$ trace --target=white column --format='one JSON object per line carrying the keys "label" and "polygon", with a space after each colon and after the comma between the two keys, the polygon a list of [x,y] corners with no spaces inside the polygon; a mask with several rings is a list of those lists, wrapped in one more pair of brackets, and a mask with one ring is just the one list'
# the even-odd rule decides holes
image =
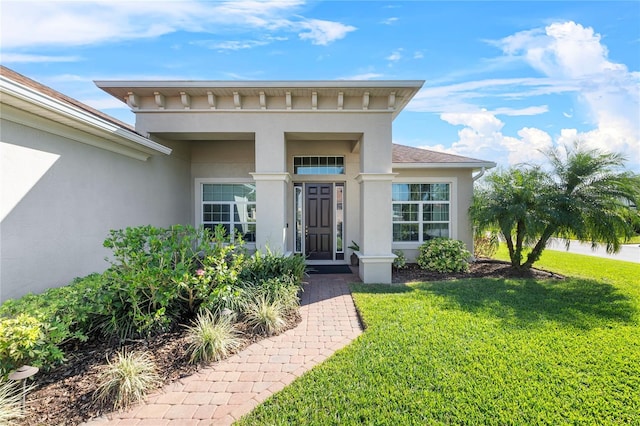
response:
{"label": "white column", "polygon": [[392,253],[392,182],[394,175],[392,171],[391,115],[388,121],[380,120],[376,129],[365,134],[361,143],[361,172],[357,179],[360,185],[360,233],[362,241],[360,253],[359,274],[364,283],[391,283],[392,264],[394,257]]}
{"label": "white column", "polygon": [[256,204],[257,214],[256,247],[259,251],[269,247],[272,251],[285,254],[287,245],[287,225],[286,221],[287,191],[290,177],[286,170],[286,147],[283,130],[274,129],[266,129],[255,134],[255,157],[256,173],[251,173],[256,183]]}

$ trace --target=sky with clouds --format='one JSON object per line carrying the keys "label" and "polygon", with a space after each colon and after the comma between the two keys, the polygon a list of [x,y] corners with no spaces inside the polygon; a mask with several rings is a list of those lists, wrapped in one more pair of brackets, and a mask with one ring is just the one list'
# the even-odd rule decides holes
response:
{"label": "sky with clouds", "polygon": [[439,150],[497,162],[501,166],[543,161],[542,150],[580,140],[589,146],[624,153],[632,170],[640,171],[640,1],[606,1],[535,2],[335,1],[132,1],[0,1],[0,63],[12,69],[132,124],[135,119],[124,104],[99,90],[92,80],[127,79],[233,80],[331,80],[335,79],[426,80],[422,89],[395,121],[393,137],[396,143]]}

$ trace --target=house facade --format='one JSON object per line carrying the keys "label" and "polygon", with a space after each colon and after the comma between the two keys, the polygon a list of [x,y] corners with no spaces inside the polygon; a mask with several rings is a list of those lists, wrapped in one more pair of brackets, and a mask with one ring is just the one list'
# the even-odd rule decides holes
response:
{"label": "house facade", "polygon": [[[2,299],[68,282],[72,277],[106,268],[101,243],[110,229],[146,224],[161,226],[184,223],[211,228],[220,225],[241,235],[250,249],[303,254],[311,264],[348,264],[353,241],[358,244],[359,274],[364,283],[391,282],[392,249],[403,249],[410,260],[421,243],[432,236],[445,236],[461,240],[471,249],[473,241],[467,213],[472,196],[474,176],[495,163],[392,144],[392,122],[422,86],[423,81],[96,81],[99,87],[128,105],[136,115],[135,129],[8,70],[3,68],[2,83],[2,269]],[[29,279],[22,275],[35,256],[49,272],[29,271]],[[4,188],[18,186],[22,189],[11,189],[7,199]],[[53,263],[60,275],[50,274]],[[69,278],[62,271],[73,271]]]}

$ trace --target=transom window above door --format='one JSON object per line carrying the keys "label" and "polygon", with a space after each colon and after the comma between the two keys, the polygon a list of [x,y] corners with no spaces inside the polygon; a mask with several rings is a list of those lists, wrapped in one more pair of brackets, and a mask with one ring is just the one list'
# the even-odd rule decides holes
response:
{"label": "transom window above door", "polygon": [[301,175],[328,175],[343,174],[345,173],[344,160],[344,156],[294,156],[294,174]]}

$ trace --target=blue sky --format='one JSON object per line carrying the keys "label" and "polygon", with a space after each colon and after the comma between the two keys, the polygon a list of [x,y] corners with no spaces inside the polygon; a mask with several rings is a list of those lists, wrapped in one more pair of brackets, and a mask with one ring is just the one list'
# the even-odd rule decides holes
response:
{"label": "blue sky", "polygon": [[67,1],[1,1],[0,63],[131,124],[135,119],[124,104],[97,89],[92,80],[128,79],[248,80],[425,79],[425,85],[394,123],[394,142],[495,161],[502,166],[543,160],[539,150],[571,143],[578,138],[589,146],[625,153],[630,169],[640,173],[640,2],[557,2],[307,1]]}

